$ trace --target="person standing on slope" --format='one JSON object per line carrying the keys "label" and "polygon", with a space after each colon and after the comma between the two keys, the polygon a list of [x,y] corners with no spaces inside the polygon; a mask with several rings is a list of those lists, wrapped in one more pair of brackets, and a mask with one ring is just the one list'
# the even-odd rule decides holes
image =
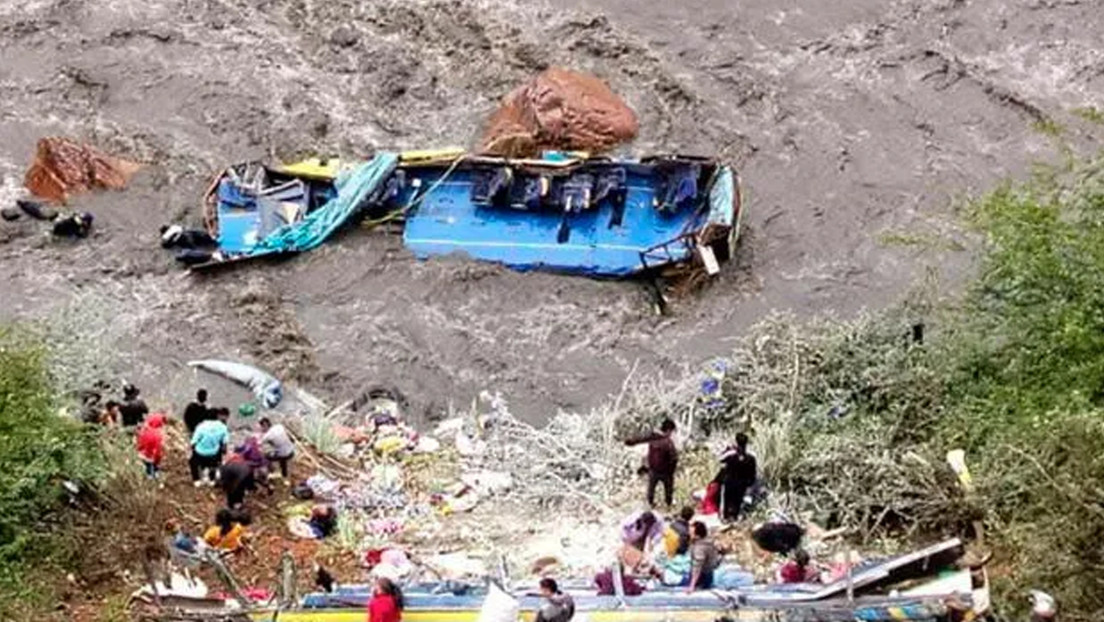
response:
{"label": "person standing on slope", "polygon": [[203,485],[214,486],[222,459],[229,442],[229,432],[226,422],[229,417],[229,412],[225,410],[219,412],[217,419],[204,421],[197,426],[191,438],[192,454],[189,461],[190,470],[193,482],[196,487]]}
{"label": "person standing on slope", "polygon": [[673,436],[677,426],[674,421],[668,418],[663,421],[658,432],[654,432],[626,441],[626,445],[632,446],[647,443],[648,447],[646,467],[648,477],[647,492],[647,501],[650,507],[655,507],[654,501],[657,484],[663,484],[664,490],[664,499],[668,508],[673,504],[674,486],[674,479],[678,461],[678,453]]}
{"label": "person standing on slope", "polygon": [[754,484],[757,478],[757,467],[756,458],[747,452],[748,438],[743,432],[736,435],[736,446],[725,454],[722,460],[723,466],[714,481],[720,484],[722,488],[723,510],[723,519],[733,521],[739,518],[747,492]]}
{"label": "person standing on slope", "polygon": [[138,432],[136,439],[136,448],[140,458],[145,467],[147,477],[151,479],[158,479],[160,471],[160,466],[164,453],[164,434],[163,427],[167,417],[161,413],[153,413]]}
{"label": "person standing on slope", "polygon": [[123,388],[124,399],[119,408],[123,428],[132,431],[143,422],[146,416],[149,412],[148,406],[139,396],[140,392],[138,388],[131,384],[127,384]]}
{"label": "person standing on slope", "polygon": [[201,388],[196,393],[196,400],[188,404],[184,412],[183,417],[184,423],[189,434],[193,434],[198,425],[204,421],[216,418],[213,410],[209,408],[207,404],[208,394],[207,390]]}

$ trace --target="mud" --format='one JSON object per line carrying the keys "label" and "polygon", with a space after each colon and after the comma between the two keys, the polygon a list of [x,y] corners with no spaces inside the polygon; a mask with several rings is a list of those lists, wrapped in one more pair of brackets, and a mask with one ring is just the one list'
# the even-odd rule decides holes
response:
{"label": "mud", "polygon": [[[558,409],[586,409],[617,390],[631,368],[671,374],[728,349],[732,336],[773,308],[846,314],[888,303],[929,269],[952,285],[970,265],[968,251],[958,251],[953,202],[1044,162],[1098,148],[1102,129],[1072,112],[1082,106],[1104,107],[1104,15],[1098,0],[852,1],[847,2],[562,0],[552,4],[466,0],[330,0],[36,0],[0,5],[0,203],[10,205],[40,136],[65,135],[86,140],[109,152],[148,164],[126,191],[74,198],[73,206],[96,213],[97,235],[76,245],[49,240],[35,222],[0,223],[0,290],[4,317],[42,317],[74,295],[99,297],[127,336],[117,346],[135,366],[124,371],[154,398],[181,404],[195,384],[181,362],[197,357],[235,358],[257,363],[336,400],[371,382],[395,385],[426,413],[464,406],[480,388],[500,389],[518,412],[536,420]],[[157,226],[182,219],[197,224],[199,198],[215,169],[231,161],[319,152],[364,155],[376,149],[472,143],[500,97],[552,63],[603,77],[639,113],[641,132],[629,150],[717,153],[739,165],[746,187],[749,226],[740,255],[699,297],[680,301],[667,319],[653,315],[646,290],[637,285],[528,274],[453,259],[418,262],[403,251],[399,237],[354,230],[320,251],[298,259],[200,278],[182,274],[157,247]]]}

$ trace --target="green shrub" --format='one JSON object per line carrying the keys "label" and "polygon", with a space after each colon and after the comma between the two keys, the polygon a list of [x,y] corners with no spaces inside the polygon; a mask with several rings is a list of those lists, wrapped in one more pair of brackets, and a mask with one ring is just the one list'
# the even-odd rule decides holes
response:
{"label": "green shrub", "polygon": [[[1054,171],[1023,187],[1001,189],[971,205],[967,217],[982,241],[977,277],[960,298],[938,304],[928,292],[891,309],[851,321],[799,322],[788,316],[769,317],[742,339],[727,362],[721,403],[697,417],[702,432],[750,430],[766,483],[789,508],[811,513],[826,526],[846,525],[863,540],[890,535],[928,540],[950,534],[969,535],[980,522],[997,554],[993,572],[998,602],[1022,605],[1025,589],[1043,589],[1057,596],[1066,620],[1104,620],[1104,540],[1104,375],[1104,162]],[[965,448],[975,484],[968,492],[959,485],[945,461],[946,451]],[[911,326],[922,319],[927,330],[923,344],[910,339]],[[661,413],[679,409],[657,403]]]}
{"label": "green shrub", "polygon": [[[105,465],[95,433],[74,420],[58,415],[43,349],[20,333],[18,328],[0,327],[0,508],[0,591],[15,596],[27,593],[22,583],[26,571],[32,562],[39,565],[50,559],[56,548],[56,512],[66,499],[61,483],[67,479],[94,483],[104,475]],[[0,599],[10,605],[11,598]]]}

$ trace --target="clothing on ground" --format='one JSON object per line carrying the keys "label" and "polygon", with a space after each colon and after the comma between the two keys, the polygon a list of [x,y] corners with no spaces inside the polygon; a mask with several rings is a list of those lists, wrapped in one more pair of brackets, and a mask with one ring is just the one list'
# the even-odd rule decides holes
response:
{"label": "clothing on ground", "polygon": [[64,237],[76,237],[83,238],[88,236],[91,231],[92,225],[94,218],[90,213],[84,212],[68,215],[55,219],[52,231],[55,236]]}
{"label": "clothing on ground", "polygon": [[337,513],[335,507],[328,505],[319,505],[312,508],[309,524],[312,530],[320,540],[330,536],[337,529]]}
{"label": "clothing on ground", "polygon": [[268,455],[275,458],[286,458],[294,455],[295,447],[285,427],[281,424],[274,424],[265,432],[261,438],[261,443]]}
{"label": "clothing on ground", "polygon": [[144,461],[153,465],[160,465],[164,452],[164,437],[163,426],[165,422],[165,415],[156,412],[142,427],[136,437],[136,447],[140,458]]}
{"label": "clothing on ground", "polygon": [[368,622],[401,622],[401,612],[393,596],[389,594],[377,594],[368,602]]}
{"label": "clothing on ground", "polygon": [[819,582],[819,574],[814,566],[810,563],[803,568],[794,560],[790,560],[783,565],[779,572],[779,576],[782,583],[815,583]]}
{"label": "clothing on ground", "polygon": [[229,441],[229,431],[225,423],[217,419],[205,421],[198,425],[191,439],[191,444],[197,454],[207,457],[220,455],[225,449]]}
{"label": "clothing on ground", "polygon": [[535,618],[535,622],[568,622],[573,618],[575,611],[575,603],[570,595],[561,593],[552,595],[544,600]]}

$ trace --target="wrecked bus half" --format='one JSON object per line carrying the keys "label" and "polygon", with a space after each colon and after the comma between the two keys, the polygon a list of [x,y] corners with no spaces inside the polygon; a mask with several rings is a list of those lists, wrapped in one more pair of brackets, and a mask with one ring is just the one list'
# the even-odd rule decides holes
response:
{"label": "wrecked bus half", "polygon": [[360,162],[314,159],[287,165],[242,164],[231,167],[218,176],[205,196],[205,220],[216,247],[206,252],[183,252],[177,257],[199,269],[267,256],[304,252],[321,245],[348,223],[403,223],[403,245],[419,258],[459,254],[521,270],[542,270],[596,277],[623,278],[683,264],[713,275],[734,253],[741,221],[740,181],[734,169],[713,159],[687,156],[656,156],[632,160],[565,152],[548,152],[538,159],[512,159],[472,155],[459,150],[377,153],[371,160]]}

